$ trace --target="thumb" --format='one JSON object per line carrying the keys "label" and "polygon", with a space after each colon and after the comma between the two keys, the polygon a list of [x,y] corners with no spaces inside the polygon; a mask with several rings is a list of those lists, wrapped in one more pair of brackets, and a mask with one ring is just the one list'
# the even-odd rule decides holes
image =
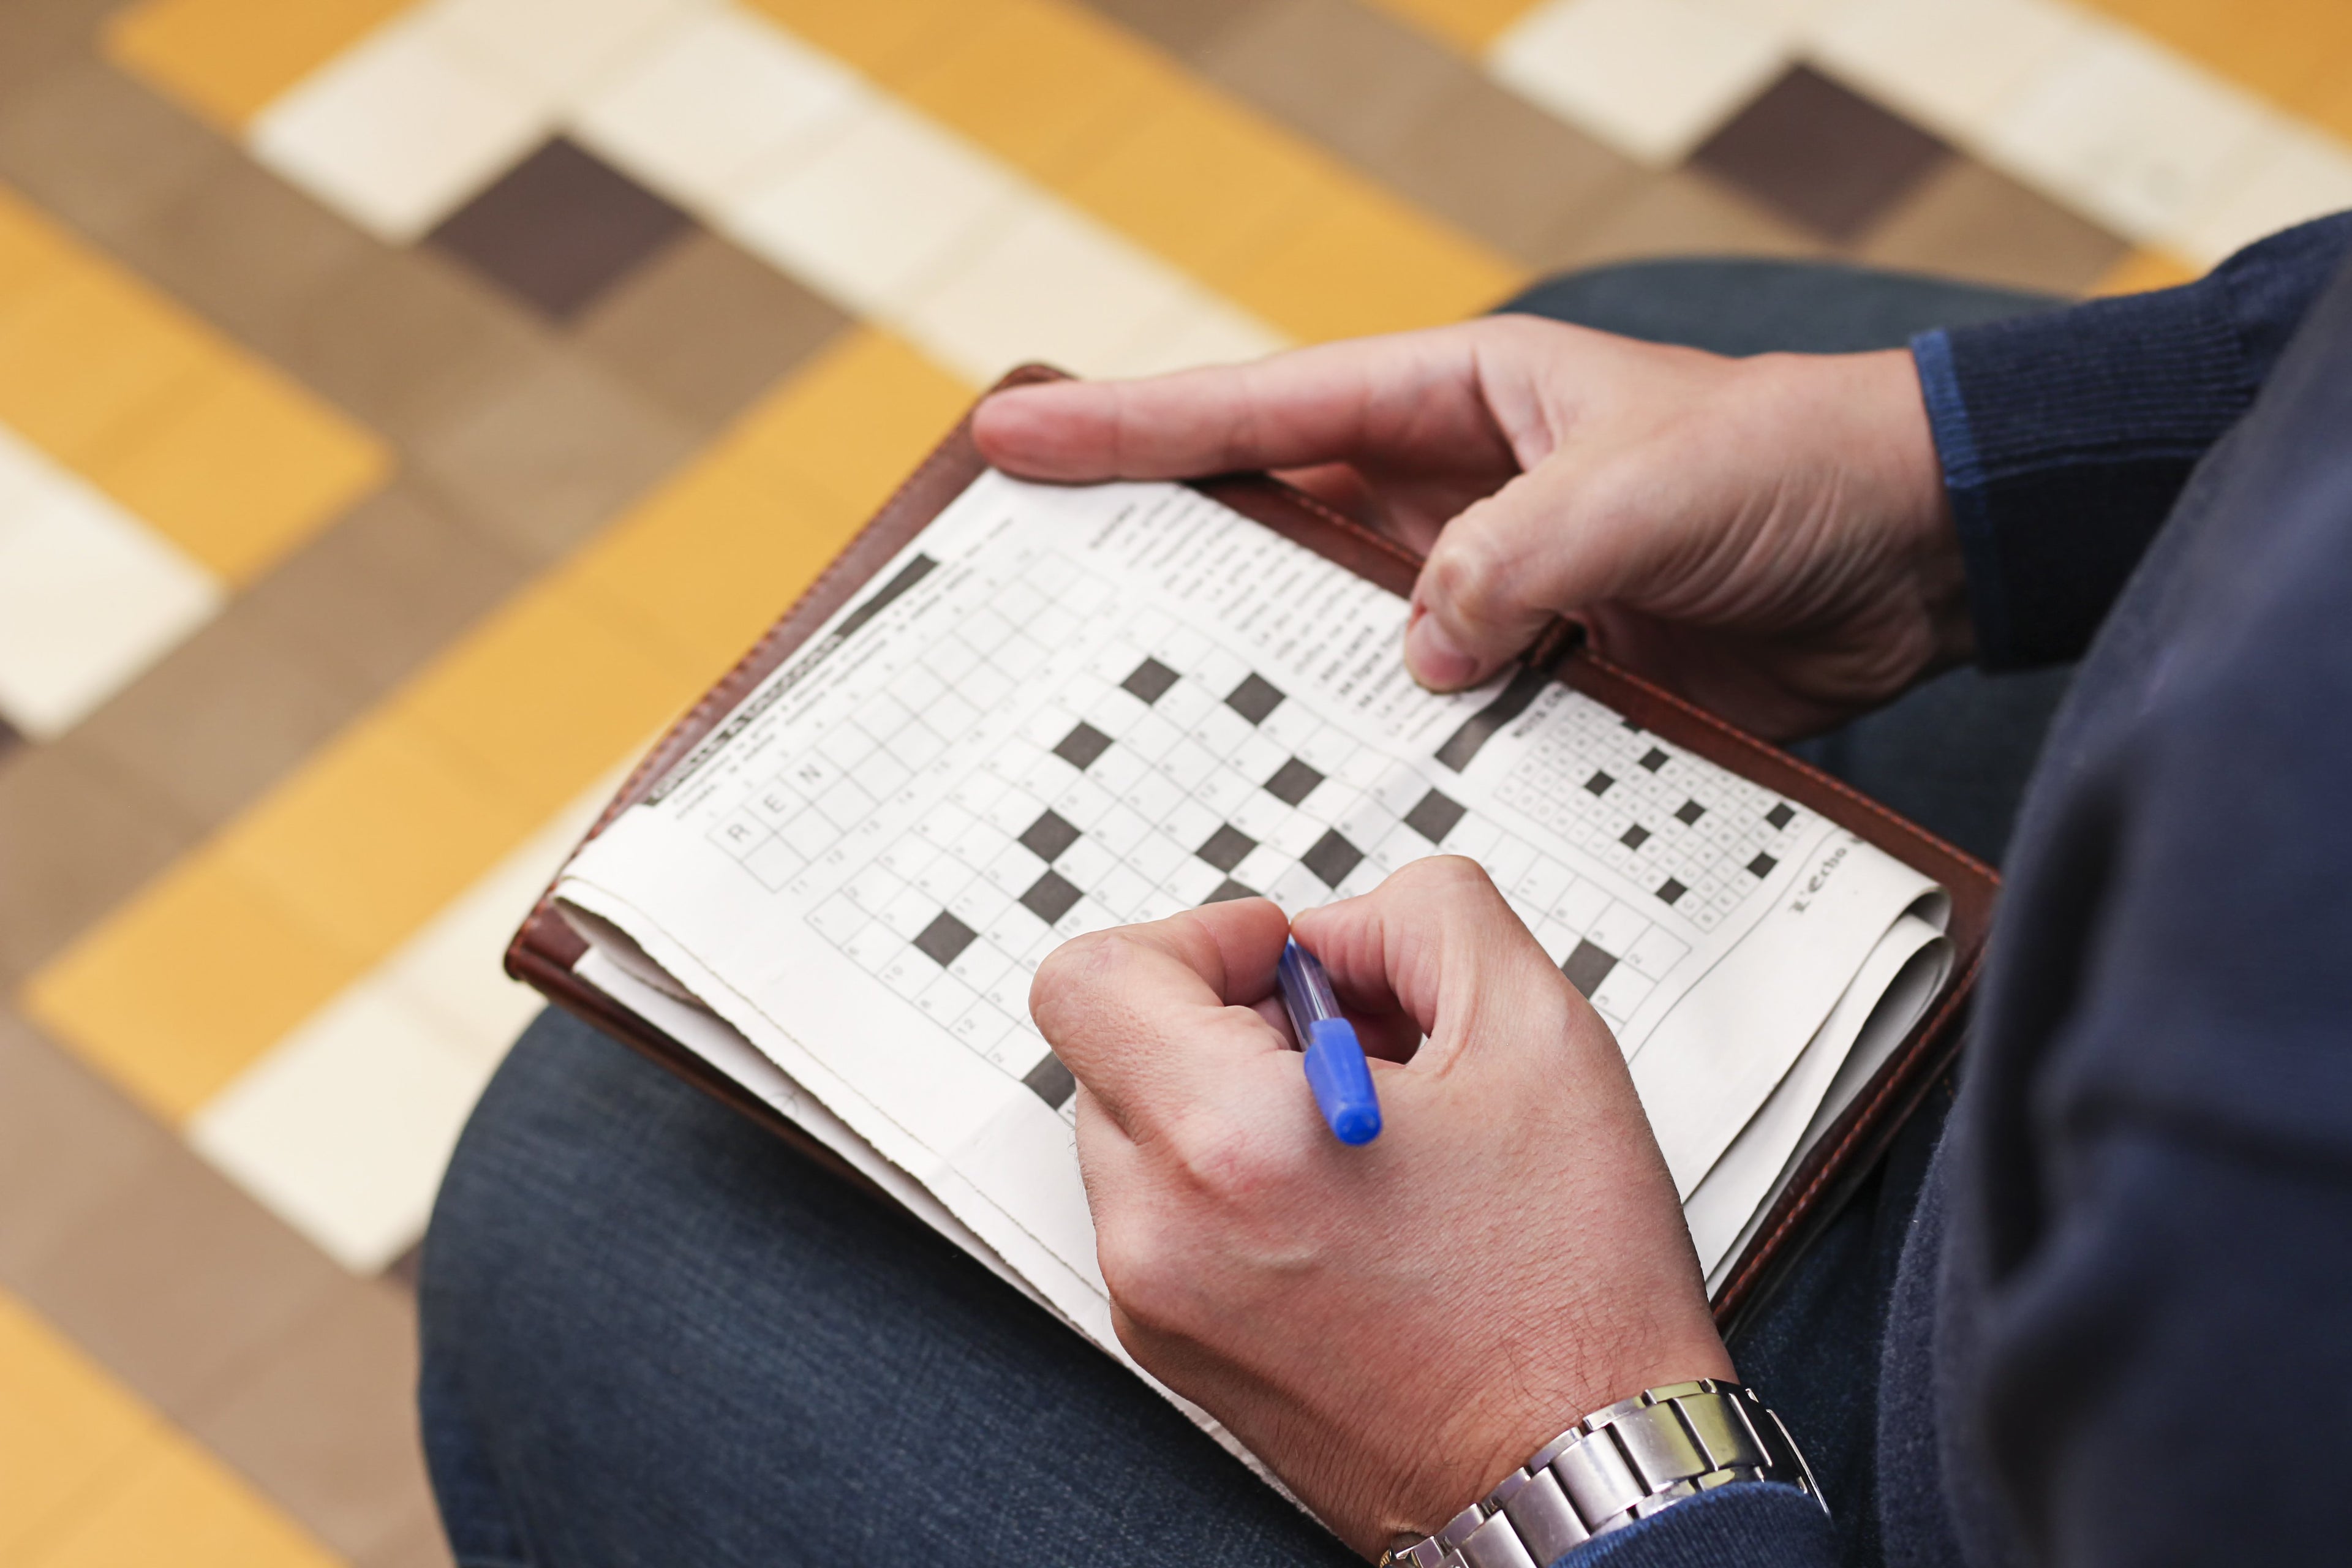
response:
{"label": "thumb", "polygon": [[1417,579],[1403,653],[1409,668],[1418,681],[1435,690],[1454,690],[1476,685],[1526,649],[1554,616],[1612,596],[1614,564],[1579,519],[1570,465],[1556,458],[1520,476],[1456,516],[1442,530]]}

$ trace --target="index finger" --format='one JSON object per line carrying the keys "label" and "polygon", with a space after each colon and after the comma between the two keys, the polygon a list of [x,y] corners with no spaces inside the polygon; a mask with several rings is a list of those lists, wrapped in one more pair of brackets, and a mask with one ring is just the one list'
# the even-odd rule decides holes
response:
{"label": "index finger", "polygon": [[1060,481],[1174,479],[1251,469],[1297,468],[1422,447],[1462,457],[1490,448],[1503,461],[1510,455],[1479,395],[1475,323],[1310,347],[1243,365],[1203,368],[1132,381],[1060,382],[1008,389],[985,399],[973,417],[974,438],[992,464],[1021,477]]}
{"label": "index finger", "polygon": [[1031,1015],[1055,1054],[1125,1129],[1137,1107],[1181,1105],[1201,1095],[1242,1059],[1285,1049],[1287,1042],[1248,1005],[1271,992],[1288,926],[1280,910],[1265,899],[1254,899],[1211,905],[1156,921],[1098,931],[1061,945],[1038,966],[1030,994]]}

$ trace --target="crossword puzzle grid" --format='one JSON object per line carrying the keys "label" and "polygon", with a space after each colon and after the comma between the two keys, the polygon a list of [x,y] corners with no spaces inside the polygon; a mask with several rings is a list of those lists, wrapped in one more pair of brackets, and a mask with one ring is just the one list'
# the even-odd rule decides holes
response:
{"label": "crossword puzzle grid", "polygon": [[[1028,1021],[1027,992],[1037,963],[1056,945],[1084,932],[1261,891],[1289,910],[1365,891],[1408,861],[1444,850],[1479,859],[1550,956],[1612,1025],[1622,1026],[1689,948],[1655,920],[1431,784],[1437,773],[1373,749],[1319,720],[1239,658],[1156,611],[1123,618],[1106,584],[1059,560],[997,595],[761,786],[712,836],[768,886],[806,892],[809,868],[848,864],[861,846],[873,856],[810,912],[810,924],[847,956],[1068,1117],[1073,1082]],[[894,831],[877,813],[925,770],[953,771],[949,747],[1046,662],[1056,641],[1104,644],[1013,735],[957,777],[945,801]],[[1641,766],[1652,747],[1643,739],[1625,765],[1654,786],[1590,794],[1575,818],[1587,841],[1668,787],[1707,788],[1705,764]],[[1715,900],[1708,861],[1687,863],[1691,886],[1663,900]],[[1685,832],[1675,844],[1728,853],[1715,838]],[[1547,796],[1529,795],[1540,821],[1561,816]],[[1747,804],[1713,790],[1704,813]]]}
{"label": "crossword puzzle grid", "polygon": [[1702,931],[1712,931],[1777,868],[1792,828],[1801,829],[1808,817],[1783,799],[1737,775],[1670,750],[1638,727],[1582,695],[1562,691],[1537,742],[1496,789],[1496,799],[1542,824],[1667,904]]}

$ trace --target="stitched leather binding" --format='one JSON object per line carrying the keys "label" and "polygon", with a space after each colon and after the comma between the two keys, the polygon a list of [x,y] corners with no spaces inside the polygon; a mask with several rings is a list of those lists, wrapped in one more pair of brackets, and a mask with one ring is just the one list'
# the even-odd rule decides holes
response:
{"label": "stitched leather binding", "polygon": [[[1713,1309],[1727,1331],[1757,1305],[1868,1173],[1897,1131],[1957,1056],[1991,918],[1999,880],[1989,868],[1834,779],[1580,647],[1566,626],[1538,640],[1535,656],[1560,679],[1662,737],[1804,805],[1937,880],[1951,895],[1952,975],[1935,1005],[1808,1156],[1717,1295]],[[967,415],[792,607],[646,756],[586,836],[592,839],[638,798],[984,470]],[[572,973],[585,946],[543,896],[507,949],[507,971],[578,1016],[622,1040],[759,1121],[828,1170],[879,1193],[848,1164],[733,1080]],[[1409,594],[1421,563],[1412,553],[1315,500],[1266,476],[1232,475],[1199,481],[1201,491],[1399,595]],[[1062,378],[1052,367],[1028,364],[1007,374],[1000,387]]]}

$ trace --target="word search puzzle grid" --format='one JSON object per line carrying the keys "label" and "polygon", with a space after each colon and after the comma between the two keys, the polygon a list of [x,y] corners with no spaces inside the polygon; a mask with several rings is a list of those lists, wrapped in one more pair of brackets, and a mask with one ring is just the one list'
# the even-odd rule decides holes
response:
{"label": "word search puzzle grid", "polygon": [[[1533,737],[1497,796],[1601,860],[1648,898],[1623,898],[1446,793],[1444,763],[1390,754],[1319,719],[1239,656],[1156,609],[1135,613],[1102,578],[1050,552],[1025,557],[1018,580],[1000,584],[719,820],[711,836],[767,887],[820,899],[807,919],[821,935],[982,1057],[1070,1116],[1073,1082],[1028,1021],[1027,989],[1043,956],[1071,936],[1258,892],[1292,910],[1365,891],[1411,859],[1446,851],[1480,860],[1556,963],[1619,1029],[1691,949],[1644,902],[1709,930],[1778,864],[1769,847],[1799,824],[1795,809],[1731,775],[1666,748],[1596,703],[1554,687],[1514,733]],[[1096,649],[1019,728],[975,760],[950,753],[987,714],[1017,699],[1061,647]],[[921,810],[918,775],[962,767],[943,801]],[[829,893],[817,884],[829,864],[848,872]],[[1469,721],[1486,737],[1500,726],[1484,713]]]}

